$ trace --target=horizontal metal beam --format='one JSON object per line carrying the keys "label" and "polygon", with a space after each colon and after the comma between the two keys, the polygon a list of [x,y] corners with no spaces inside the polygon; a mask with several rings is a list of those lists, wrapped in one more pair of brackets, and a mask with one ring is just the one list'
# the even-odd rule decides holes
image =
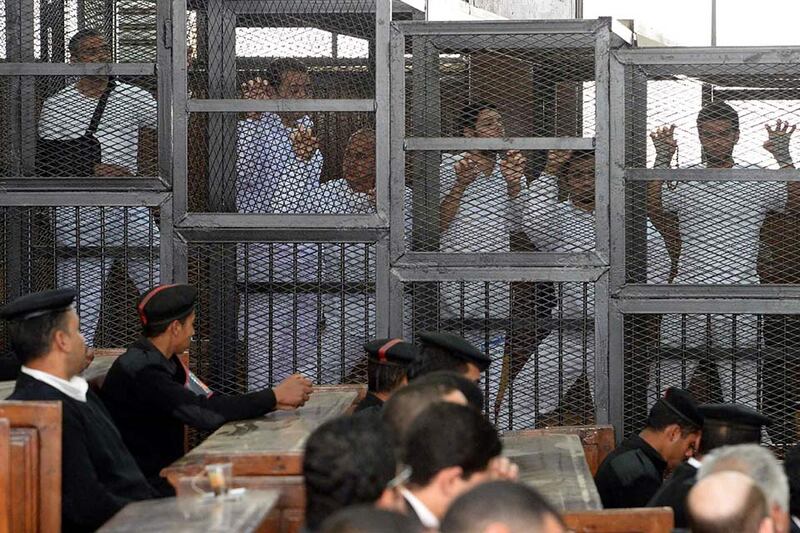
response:
{"label": "horizontal metal beam", "polygon": [[604,269],[608,267],[607,263],[594,252],[568,253],[526,252],[492,253],[467,253],[407,252],[398,259],[401,263],[409,265],[415,264],[424,267],[435,267],[439,266],[448,267],[544,267],[548,268],[583,267]]}
{"label": "horizontal metal beam", "polygon": [[0,194],[0,206],[11,207],[63,206],[158,206],[170,197],[170,193],[146,191],[112,192],[65,191],[61,192],[11,192]]}
{"label": "horizontal metal beam", "polygon": [[409,137],[404,140],[404,150],[409,151],[453,151],[476,150],[548,150],[552,149],[577,150],[589,150],[595,148],[595,138],[555,137],[518,137],[496,138],[436,137]]}
{"label": "horizontal metal beam", "polygon": [[796,304],[800,305],[800,286],[796,285],[780,284],[722,285],[660,285],[630,284],[621,288],[615,296],[621,299],[635,299],[639,298],[654,299],[674,299],[672,298],[717,300],[724,299],[746,299],[750,298],[767,299],[794,299]]}
{"label": "horizontal metal beam", "polygon": [[516,267],[500,266],[478,267],[454,267],[397,263],[391,270],[392,275],[402,282],[473,281],[506,281],[579,282],[594,282],[607,270],[602,267],[579,267],[575,268],[555,267]]}
{"label": "horizontal metal beam", "polygon": [[150,191],[169,191],[169,186],[163,179],[156,177],[56,177],[48,178],[26,177],[9,177],[0,179],[0,192],[21,191],[76,191],[83,190],[91,192],[102,191],[131,191],[135,190]]}
{"label": "horizontal metal beam", "polygon": [[269,100],[247,99],[189,99],[187,103],[188,112],[229,112],[233,113],[248,112],[375,112],[375,101],[371,99],[275,99]]}
{"label": "horizontal metal beam", "polygon": [[734,300],[709,300],[676,298],[674,299],[611,299],[611,305],[617,311],[624,314],[800,314],[800,302],[791,300],[758,299]]}
{"label": "horizontal metal beam", "polygon": [[800,170],[796,169],[719,169],[715,168],[681,169],[662,169],[630,168],[624,170],[624,178],[629,181],[767,181],[800,181]]}
{"label": "horizontal metal beam", "polygon": [[536,20],[514,21],[493,20],[489,21],[401,21],[393,23],[404,35],[425,35],[430,36],[453,35],[501,35],[555,33],[559,34],[570,33],[594,33],[601,24],[596,20],[582,20],[569,19],[565,20]]}
{"label": "horizontal metal beam", "polygon": [[74,76],[97,75],[133,76],[154,76],[156,72],[156,63],[0,63],[0,76]]}
{"label": "horizontal metal beam", "polygon": [[714,88],[713,93],[714,99],[730,101],[755,100],[753,101],[772,100],[800,100],[800,88],[796,87],[781,87],[769,88],[770,81],[765,79],[764,84],[768,87],[763,88],[728,89]]}
{"label": "horizontal metal beam", "polygon": [[[292,3],[290,8],[285,2],[277,2],[273,0],[225,0],[225,6],[231,8],[238,14],[277,14],[289,16],[296,14],[304,14],[315,15],[322,14],[355,15],[367,13],[375,13],[375,2],[365,2],[361,0],[307,0]],[[392,12],[419,13],[419,11],[404,3],[396,0],[392,2]]]}
{"label": "horizontal metal beam", "polygon": [[376,215],[325,215],[303,214],[250,214],[228,213],[188,213],[177,223],[176,228],[215,229],[233,228],[252,229],[276,229],[293,231],[326,229],[341,230],[383,230],[388,231],[388,223]]}
{"label": "horizontal metal beam", "polygon": [[784,285],[707,285],[697,286],[675,285],[630,285],[623,287],[611,300],[616,309],[625,314],[703,314],[707,313],[722,314],[800,314],[800,286]]}
{"label": "horizontal metal beam", "polygon": [[175,232],[184,242],[205,242],[214,243],[219,242],[240,243],[251,242],[255,243],[286,242],[373,243],[380,241],[388,234],[388,229],[352,228],[258,228],[238,228],[176,227]]}
{"label": "horizontal metal beam", "polygon": [[654,65],[696,65],[719,64],[729,65],[774,64],[800,64],[800,47],[720,47],[708,48],[700,47],[660,48],[621,49],[612,51],[612,55],[621,62],[627,64]]}

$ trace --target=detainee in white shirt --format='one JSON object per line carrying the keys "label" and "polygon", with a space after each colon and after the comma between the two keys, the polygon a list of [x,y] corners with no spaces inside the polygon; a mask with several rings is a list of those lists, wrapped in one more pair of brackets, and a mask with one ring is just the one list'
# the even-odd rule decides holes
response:
{"label": "detainee in white shirt", "polygon": [[[79,308],[84,336],[90,344],[94,344],[95,332],[100,315],[102,287],[114,260],[109,254],[104,257],[87,257],[87,249],[105,247],[137,247],[136,253],[131,252],[126,262],[127,272],[140,294],[159,282],[159,228],[155,223],[150,207],[85,207],[81,208],[59,207],[56,211],[56,241],[59,247],[66,247],[75,258],[58,258],[57,263],[57,286],[75,286],[79,292]],[[115,82],[95,134],[101,149],[101,160],[94,168],[94,176],[122,177],[138,175],[138,161],[140,157],[154,157],[154,154],[139,154],[139,130],[154,130],[157,126],[157,102],[147,90],[125,83]],[[109,82],[108,76],[85,76],[44,101],[38,124],[39,137],[49,140],[75,139],[85,134],[99,101]],[[75,34],[68,44],[72,63],[103,63],[112,61],[111,50],[104,36],[96,30],[86,29]],[[78,250],[84,251],[84,257],[79,257]]]}
{"label": "detainee in white shirt", "polygon": [[[677,273],[673,284],[759,284],[757,267],[761,227],[768,211],[796,210],[800,204],[800,182],[738,181],[693,181],[669,182],[653,181],[648,187],[648,211],[670,241],[670,247],[677,259]],[[724,401],[733,401],[757,408],[757,383],[758,367],[755,351],[765,343],[759,336],[758,316],[754,315],[711,315],[665,315],[662,320],[661,345],[668,350],[690,351],[688,357],[662,359],[658,377],[654,366],[650,398],[653,402],[659,397],[658,391],[670,386],[686,386],[682,379],[691,380],[699,355],[707,353],[716,358]],[[739,116],[727,102],[716,101],[702,108],[696,120],[705,164],[703,168],[746,168],[734,162],[733,151],[739,137]],[[775,128],[766,127],[768,136],[764,146],[782,168],[794,168],[788,146],[795,127],[778,119]],[[668,168],[677,150],[673,124],[650,134],[656,149],[655,168]]]}
{"label": "detainee in white shirt", "polygon": [[[514,388],[513,420],[514,428],[533,427],[539,417],[551,416],[560,408],[566,416],[570,411],[570,406],[563,403],[565,394],[581,376],[585,376],[593,396],[595,351],[594,344],[594,283],[563,282],[556,284],[555,296],[557,300],[551,311],[551,317],[555,328],[544,338],[515,379]],[[595,215],[595,158],[593,152],[551,151],[543,174],[526,188],[519,199],[524,208],[523,224],[525,232],[540,251],[562,253],[593,250],[596,246]],[[646,258],[648,279],[655,283],[667,283],[670,271],[670,260],[663,237],[648,219],[646,228],[647,242]],[[509,416],[508,394],[501,405],[499,423],[506,421]],[[559,177],[563,178],[563,184],[566,190],[566,199],[559,202]],[[586,413],[574,412],[573,416]]]}
{"label": "detainee in white shirt", "polygon": [[[499,152],[491,150],[477,150],[454,155],[444,155],[439,174],[442,199],[440,205],[440,251],[446,253],[495,253],[510,252],[510,238],[519,218],[514,200],[521,191],[526,162],[525,157],[518,151]],[[461,323],[462,319],[479,323],[487,318],[507,321],[512,313],[510,287],[507,282],[462,281],[441,282],[441,317]],[[477,102],[464,107],[461,116],[463,136],[469,138],[501,138],[506,135],[501,115],[493,104]],[[488,330],[488,354],[496,368],[486,373],[491,379],[499,380],[507,334],[506,327],[494,326]],[[464,328],[463,335],[459,329],[455,331],[481,350],[487,349],[487,333],[482,329]]]}
{"label": "detainee in white shirt", "polygon": [[[240,295],[239,320],[239,335],[244,340],[248,354],[248,383],[251,390],[260,389],[299,371],[323,382],[325,377],[316,374],[322,311],[318,305],[317,294],[312,290],[325,275],[319,265],[321,245],[309,243],[255,243],[249,245],[246,258],[244,244],[238,247],[239,282],[280,283],[280,288],[272,292],[247,287],[247,296]],[[323,159],[310,117],[300,112],[249,113],[237,126],[237,208],[240,213],[265,213],[282,214],[313,213],[318,210],[319,190]],[[243,98],[302,99],[314,97],[311,79],[305,65],[295,59],[283,58],[272,61],[264,79],[251,80],[242,86]]]}

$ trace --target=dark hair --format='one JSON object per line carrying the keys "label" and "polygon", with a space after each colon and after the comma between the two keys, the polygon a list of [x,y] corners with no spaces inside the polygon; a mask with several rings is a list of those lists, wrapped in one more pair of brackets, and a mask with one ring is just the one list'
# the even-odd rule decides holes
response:
{"label": "dark hair", "polygon": [[24,365],[48,353],[51,347],[53,334],[57,331],[66,331],[67,324],[68,310],[51,313],[21,321],[13,321],[9,323],[8,328],[10,344],[12,350],[20,362]]}
{"label": "dark hair", "polygon": [[701,431],[701,427],[680,416],[661,401],[657,401],[651,409],[647,421],[646,426],[657,431],[663,430],[670,425],[678,425],[683,434],[695,433]]}
{"label": "dark hair", "polygon": [[378,500],[389,482],[396,474],[396,462],[393,444],[390,433],[377,414],[364,414],[359,416],[343,416],[327,422],[315,430],[310,436],[306,444],[303,460],[303,471],[306,494],[306,520],[308,528],[315,529],[329,516],[340,509],[358,503],[373,503]]}
{"label": "dark hair", "polygon": [[441,524],[440,533],[480,533],[491,523],[503,523],[513,531],[539,531],[547,515],[551,515],[557,522],[561,520],[557,511],[534,489],[523,484],[509,481],[495,481],[481,484],[458,497],[450,506]]}
{"label": "dark hair", "polygon": [[486,469],[491,459],[501,454],[502,446],[497,431],[483,415],[472,408],[447,402],[439,402],[431,405],[418,415],[411,425],[404,448],[403,462],[412,468],[409,484],[425,487],[443,469],[456,466],[462,468],[462,477],[466,479],[475,473]]}
{"label": "dark hair", "polygon": [[462,374],[466,373],[468,367],[466,361],[453,355],[450,351],[436,345],[422,342],[420,346],[420,355],[407,369],[409,380],[414,380],[425,374],[437,371],[453,371]]}
{"label": "dark hair", "polygon": [[392,392],[401,386],[402,381],[406,376],[406,371],[405,366],[393,363],[380,363],[370,358],[367,364],[368,390],[375,393],[386,392]]}
{"label": "dark hair", "polygon": [[422,524],[405,515],[398,513],[376,508],[370,505],[357,505],[340,510],[324,521],[319,529],[319,533],[423,533]]}
{"label": "dark hair", "polygon": [[712,518],[699,517],[689,509],[689,525],[691,533],[726,533],[730,532],[749,533],[756,533],[762,520],[768,516],[769,510],[766,497],[756,484],[752,483],[745,499],[739,509],[733,515],[722,517],[716,516]]}
{"label": "dark hair", "polygon": [[172,323],[177,320],[183,325],[185,325],[193,310],[184,317],[160,323],[142,325],[142,333],[144,337],[149,338],[157,337],[158,336],[165,332]]}
{"label": "dark hair", "polygon": [[289,72],[300,72],[304,73],[308,71],[307,67],[303,63],[296,59],[292,58],[280,58],[272,61],[269,65],[265,72],[265,79],[275,91],[279,87],[283,80],[284,75]]}
{"label": "dark hair", "polygon": [[569,158],[565,163],[561,171],[562,176],[567,177],[571,174],[572,167],[575,162],[580,161],[586,158],[590,157],[594,158],[594,150],[573,150]]}
{"label": "dark hair", "polygon": [[415,384],[426,384],[441,385],[456,388],[462,392],[470,405],[479,411],[483,410],[484,395],[479,386],[459,373],[451,371],[442,370],[428,373],[418,377],[412,382]]}
{"label": "dark hair", "polygon": [[497,106],[494,105],[485,101],[477,101],[464,106],[461,111],[460,120],[461,131],[467,128],[474,129],[476,128],[477,121],[481,112],[485,110],[492,110],[497,111]]}
{"label": "dark hair", "polygon": [[384,405],[381,414],[383,420],[392,433],[396,445],[402,447],[411,425],[421,412],[434,403],[441,402],[444,396],[457,389],[453,386],[432,383],[424,384],[412,383],[394,393]]}
{"label": "dark hair", "polygon": [[734,129],[739,132],[739,116],[735,109],[727,103],[722,100],[715,100],[703,107],[698,114],[697,119],[697,126],[699,130],[701,123],[716,120],[725,120],[729,121]]}
{"label": "dark hair", "polygon": [[94,37],[99,37],[106,39],[106,35],[94,28],[85,28],[75,33],[69,40],[68,47],[71,57],[77,56],[80,45],[84,39]]}
{"label": "dark hair", "polygon": [[790,511],[793,516],[800,516],[800,445],[795,445],[785,454],[783,466],[789,482],[790,492]]}

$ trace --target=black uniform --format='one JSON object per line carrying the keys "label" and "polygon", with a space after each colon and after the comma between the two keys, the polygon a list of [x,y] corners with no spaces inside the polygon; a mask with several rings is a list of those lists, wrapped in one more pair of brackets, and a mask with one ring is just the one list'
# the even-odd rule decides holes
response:
{"label": "black uniform", "polygon": [[130,502],[158,497],[156,491],[150,486],[125,445],[118,431],[99,398],[89,389],[85,403],[72,398],[47,384],[22,373],[17,380],[15,390],[9,399],[32,401],[61,401],[62,407],[62,532],[94,531]]}
{"label": "black uniform", "polygon": [[272,389],[235,396],[216,394],[207,395],[190,390],[191,382],[189,375],[176,355],[167,360],[147,338],[141,338],[113,363],[104,382],[101,394],[125,442],[147,478],[165,493],[166,486],[159,476],[159,471],[184,455],[184,424],[203,430],[214,430],[229,421],[257,417],[276,408],[276,400]]}
{"label": "black uniform", "polygon": [[698,469],[687,462],[683,462],[674,471],[671,476],[662,486],[648,503],[647,507],[672,507],[674,515],[674,528],[689,528],[686,500],[689,492],[696,483],[696,476]]}
{"label": "black uniform", "polygon": [[634,435],[622,442],[603,462],[598,469],[595,480],[604,508],[619,508],[642,507],[653,497],[661,486],[667,463],[658,452],[638,435]]}
{"label": "black uniform", "polygon": [[359,403],[356,407],[354,411],[356,413],[370,408],[379,409],[383,407],[384,401],[371,392],[368,392],[365,396]]}

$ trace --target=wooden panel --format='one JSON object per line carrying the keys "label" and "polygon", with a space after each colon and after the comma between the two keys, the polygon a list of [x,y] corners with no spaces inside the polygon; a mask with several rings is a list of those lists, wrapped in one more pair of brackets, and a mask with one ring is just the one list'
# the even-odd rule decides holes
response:
{"label": "wooden panel", "polygon": [[250,490],[237,497],[230,496],[223,498],[196,496],[189,496],[178,498],[168,498],[136,502],[128,505],[118,513],[98,531],[109,533],[138,533],[142,531],[176,532],[191,531],[232,531],[244,533],[255,532],[268,532],[268,519],[280,495],[275,491],[262,491]]}
{"label": "wooden panel", "polygon": [[10,424],[7,419],[0,419],[0,533],[9,533],[11,530],[10,519],[12,510],[11,503],[11,435]]}
{"label": "wooden panel", "polygon": [[39,436],[37,430],[32,428],[11,428],[11,447],[10,451],[11,459],[10,482],[14,489],[11,493],[11,513],[10,518],[12,531],[36,532],[40,530],[39,523],[39,493],[37,475],[39,468]]}
{"label": "wooden panel", "polygon": [[503,436],[503,455],[510,458],[520,467],[520,481],[535,488],[557,509],[562,512],[583,510],[602,509],[602,504],[593,479],[586,463],[580,440],[576,435],[546,434],[522,435],[507,435]]}
{"label": "wooden panel", "polygon": [[366,389],[363,385],[316,386],[307,405],[292,411],[276,411],[259,418],[227,423],[205,441],[182,458],[163,470],[161,474],[175,487],[177,479],[183,476],[191,476],[201,472],[206,464],[222,462],[233,462],[234,476],[271,475],[300,475],[302,471],[302,451],[306,440],[312,431],[326,421],[352,411]]}
{"label": "wooden panel", "polygon": [[[61,470],[62,448],[62,406],[60,402],[28,402],[6,401],[0,403],[0,418],[7,418],[12,428],[12,475],[16,476],[19,467],[24,472],[33,472],[34,477],[31,483],[33,496],[26,501],[19,502],[21,506],[35,505],[34,515],[39,523],[36,530],[46,532],[59,531],[61,526]],[[33,436],[19,432],[16,428],[32,430],[37,434]],[[16,502],[17,493],[15,489],[13,496]],[[16,487],[25,485],[16,485],[12,480],[12,486]],[[33,531],[25,528],[19,531]],[[32,444],[21,444],[29,441]]]}
{"label": "wooden panel", "polygon": [[578,533],[670,533],[674,525],[674,521],[672,509],[668,507],[653,508],[611,509],[607,510],[575,512],[564,514],[563,518],[568,528]]}
{"label": "wooden panel", "polygon": [[505,432],[506,436],[542,435],[551,434],[569,434],[578,436],[584,449],[584,453],[592,476],[594,476],[603,460],[615,447],[615,433],[612,425],[592,425],[590,426],[559,426],[539,429]]}

